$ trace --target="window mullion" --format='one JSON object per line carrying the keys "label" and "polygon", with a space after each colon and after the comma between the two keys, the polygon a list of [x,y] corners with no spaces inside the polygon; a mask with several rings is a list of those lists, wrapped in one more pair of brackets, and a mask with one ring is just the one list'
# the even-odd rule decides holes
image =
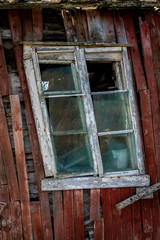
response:
{"label": "window mullion", "polygon": [[80,78],[82,90],[83,91],[81,92],[85,94],[84,101],[84,107],[86,115],[86,120],[89,137],[90,142],[92,150],[94,165],[95,173],[96,175],[99,174],[99,176],[103,176],[103,168],[100,150],[97,134],[97,130],[94,113],[93,107],[90,90],[88,75],[87,69],[85,56],[84,53],[84,49],[79,49],[77,46],[75,53],[75,55],[79,71]]}

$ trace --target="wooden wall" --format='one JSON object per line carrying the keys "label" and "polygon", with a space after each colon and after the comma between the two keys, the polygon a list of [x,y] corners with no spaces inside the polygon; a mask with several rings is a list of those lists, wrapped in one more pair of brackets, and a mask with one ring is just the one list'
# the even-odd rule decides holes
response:
{"label": "wooden wall", "polygon": [[150,11],[120,11],[94,10],[58,11],[50,9],[28,9],[24,10],[0,10],[0,28],[1,32],[0,43],[0,105],[1,109],[0,114],[0,200],[7,203],[0,216],[0,240],[20,239],[31,240],[55,240],[78,240],[82,239],[109,240],[130,240],[160,240],[160,211],[159,192],[155,193],[153,199],[143,199],[120,211],[116,211],[115,204],[134,194],[136,189],[131,188],[87,190],[60,191],[49,193],[41,192],[41,181],[44,177],[44,171],[34,121],[23,64],[23,50],[18,41],[55,41],[84,42],[129,43],[133,44],[128,53],[131,64],[139,113],[139,121],[141,128],[144,156],[146,171],[151,177],[151,185],[160,180],[160,111],[159,107],[160,97],[160,17],[157,13]]}

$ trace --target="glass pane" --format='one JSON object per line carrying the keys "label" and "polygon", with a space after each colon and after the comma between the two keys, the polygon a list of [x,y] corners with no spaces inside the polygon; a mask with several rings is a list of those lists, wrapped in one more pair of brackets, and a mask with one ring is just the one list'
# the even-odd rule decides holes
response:
{"label": "glass pane", "polygon": [[127,130],[132,128],[131,123],[129,110],[128,93],[129,92],[118,92],[120,93],[103,94],[97,95],[93,95],[93,102],[96,120],[98,131],[99,132],[103,132],[123,130]]}
{"label": "glass pane", "polygon": [[58,174],[79,174],[92,172],[93,174],[93,164],[89,148],[88,138],[87,138],[86,134],[81,134],[79,135],[74,135],[54,136],[53,138],[54,146],[56,154],[56,160],[57,170]]}
{"label": "glass pane", "polygon": [[86,129],[84,114],[83,103],[81,97],[57,97],[55,98],[47,98],[46,100],[48,107],[49,117],[50,119],[51,129],[53,132],[58,131],[80,130],[82,130]]}
{"label": "glass pane", "polygon": [[71,64],[73,65],[68,64],[66,65],[50,64],[45,64],[40,66],[41,70],[42,78],[42,87],[44,92],[61,91],[59,92],[68,91],[78,91],[77,75],[75,65]]}
{"label": "glass pane", "polygon": [[115,74],[113,70],[112,63],[96,63],[92,62],[94,63],[87,63],[88,74],[90,83],[91,92],[109,91],[117,90],[118,89],[116,86],[116,78]]}
{"label": "glass pane", "polygon": [[135,148],[136,150],[134,139],[134,134],[129,134],[125,135],[103,136],[99,137],[102,159],[104,170],[104,172],[111,172],[124,171],[133,170],[137,169],[136,152]]}

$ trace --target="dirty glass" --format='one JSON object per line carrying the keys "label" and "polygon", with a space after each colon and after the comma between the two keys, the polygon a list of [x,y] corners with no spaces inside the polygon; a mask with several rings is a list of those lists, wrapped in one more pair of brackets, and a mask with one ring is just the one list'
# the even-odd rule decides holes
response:
{"label": "dirty glass", "polygon": [[110,131],[127,130],[132,128],[131,123],[129,110],[128,93],[129,92],[114,92],[116,93],[104,94],[92,95],[94,108],[98,132],[106,132]]}
{"label": "dirty glass", "polygon": [[57,136],[53,136],[53,139],[55,150],[56,163],[58,175],[65,174],[78,174],[89,173],[93,173],[93,163],[90,151],[88,146],[89,146],[88,138],[86,134],[76,134],[74,135],[70,134],[72,135]]}
{"label": "dirty glass", "polygon": [[46,98],[46,103],[47,101],[49,115],[51,128],[51,131],[55,132],[58,131],[70,131],[75,130],[80,131],[86,129],[85,119],[84,115],[83,102],[81,97],[56,97],[54,98]]}
{"label": "dirty glass", "polygon": [[77,91],[79,90],[77,77],[77,73],[76,68],[74,64],[44,64],[40,66],[41,70],[42,82],[42,87],[44,92],[65,92],[69,91],[69,92],[73,91]]}
{"label": "dirty glass", "polygon": [[104,172],[111,172],[124,171],[133,170],[137,169],[136,156],[135,148],[134,135],[131,133],[127,134],[117,135],[103,136],[99,137],[100,146],[102,157]]}

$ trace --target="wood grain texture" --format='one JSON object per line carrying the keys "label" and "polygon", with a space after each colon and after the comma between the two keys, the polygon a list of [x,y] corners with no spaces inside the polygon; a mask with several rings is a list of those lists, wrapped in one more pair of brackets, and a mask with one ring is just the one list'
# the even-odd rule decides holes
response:
{"label": "wood grain texture", "polygon": [[63,200],[64,212],[64,230],[65,238],[63,239],[68,240],[72,240],[76,239],[74,237],[74,220],[73,203],[73,191],[71,190],[65,190],[67,191],[63,191],[63,198],[64,202]]}
{"label": "wood grain texture", "polygon": [[113,19],[115,30],[115,32],[118,44],[119,43],[128,43],[127,40],[126,33],[123,20],[120,14],[120,12],[114,12],[113,15]]}
{"label": "wood grain texture", "polygon": [[101,10],[101,19],[103,32],[102,33],[103,38],[103,42],[110,43],[116,43],[115,31],[114,28],[113,19],[112,12],[107,11],[105,10]]}
{"label": "wood grain texture", "polygon": [[136,82],[136,86],[138,91],[142,90],[143,89],[147,89],[145,76],[143,68],[142,63],[138,46],[136,34],[134,25],[133,20],[133,15],[131,11],[126,11],[124,12],[123,13],[123,19],[125,27],[127,38],[129,43],[133,45],[130,49],[131,56],[133,69]]}
{"label": "wood grain texture", "polygon": [[74,203],[74,225],[75,239],[78,240],[83,240],[84,238],[84,223],[83,206],[83,190],[75,190],[73,191]]}
{"label": "wood grain texture", "polygon": [[30,9],[23,9],[20,11],[21,17],[21,23],[23,27],[22,26],[23,39],[26,41],[32,41],[33,39],[33,35],[32,20],[32,10]]}
{"label": "wood grain texture", "polygon": [[0,123],[1,121],[0,128],[0,142],[1,148],[3,155],[5,169],[7,178],[10,195],[11,201],[19,200],[19,190],[16,172],[13,155],[9,135],[8,128],[5,115],[2,99],[0,96]]}
{"label": "wood grain texture", "polygon": [[8,184],[7,183],[7,179],[4,166],[3,157],[1,149],[0,150],[0,185]]}
{"label": "wood grain texture", "polygon": [[113,230],[112,225],[113,227],[112,222],[113,221],[111,202],[111,189],[101,189],[102,206],[102,215],[104,219],[104,239],[107,240],[112,240],[113,238]]}
{"label": "wood grain texture", "polygon": [[32,224],[33,234],[34,240],[41,240],[45,239],[43,237],[43,231],[42,224],[41,215],[40,202],[36,201],[38,202],[31,202],[30,204],[31,212]]}
{"label": "wood grain texture", "polygon": [[73,27],[72,20],[70,14],[69,14],[64,10],[62,11],[62,15],[64,23],[64,24],[66,35],[67,41],[70,42],[76,42],[77,40],[75,31]]}
{"label": "wood grain texture", "polygon": [[75,13],[73,14],[72,15],[72,20],[73,26],[75,30],[76,36],[78,42],[82,42],[87,40],[87,35],[86,37],[87,32],[85,31],[86,25],[84,28],[84,23],[82,13],[82,12],[78,10],[73,12]]}
{"label": "wood grain texture", "polygon": [[104,240],[104,220],[102,217],[101,219],[94,221],[94,240]]}
{"label": "wood grain texture", "polygon": [[146,200],[146,199],[142,200],[141,201],[141,208],[142,216],[143,232],[146,233],[153,232],[153,226],[152,217],[152,213],[150,203],[151,200],[149,199]]}
{"label": "wood grain texture", "polygon": [[33,9],[32,10],[32,15],[33,31],[33,40],[36,41],[42,41],[43,39],[43,25],[42,12],[42,8],[35,8]]}
{"label": "wood grain texture", "polygon": [[54,231],[55,239],[58,240],[63,240],[64,238],[64,228],[63,211],[63,202],[62,191],[56,191],[52,193],[53,209],[54,226]]}
{"label": "wood grain texture", "polygon": [[20,202],[18,201],[14,201],[16,202],[12,202],[11,201],[10,206],[12,221],[12,240],[22,240],[26,238],[23,238],[22,230],[22,226],[21,209]]}
{"label": "wood grain texture", "polygon": [[7,68],[4,52],[1,36],[1,33],[0,35],[0,57],[1,55],[0,60],[0,95],[9,95],[11,92],[10,86],[10,82],[9,80]]}
{"label": "wood grain texture", "polygon": [[93,220],[99,220],[100,218],[100,189],[91,189],[90,192],[90,219]]}

